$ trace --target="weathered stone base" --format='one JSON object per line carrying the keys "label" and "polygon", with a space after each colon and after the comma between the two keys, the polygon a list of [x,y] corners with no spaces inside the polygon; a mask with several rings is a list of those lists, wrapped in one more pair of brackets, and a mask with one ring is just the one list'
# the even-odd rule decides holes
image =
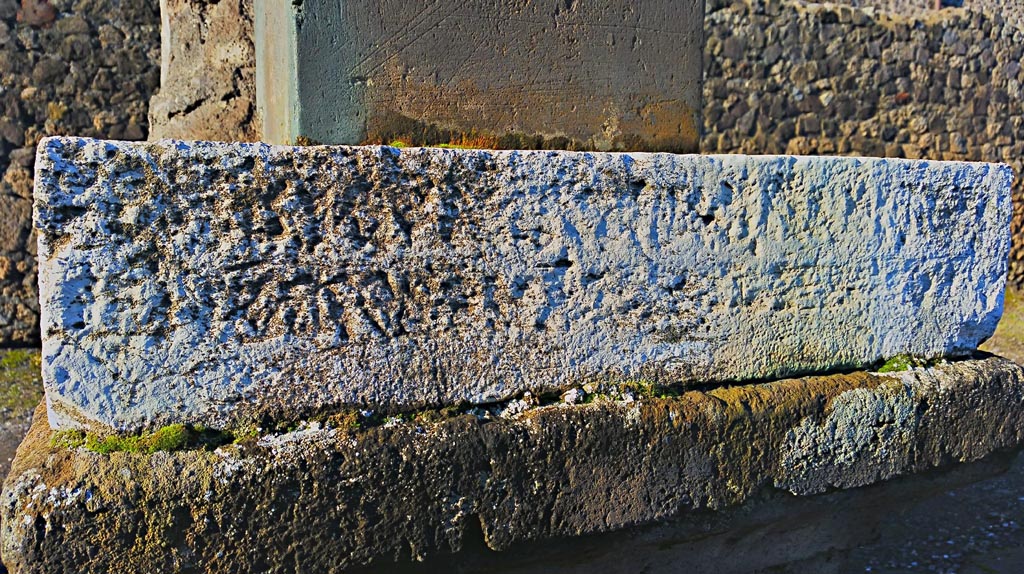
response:
{"label": "weathered stone base", "polygon": [[530,541],[605,532],[672,519],[707,518],[699,509],[719,509],[757,499],[773,489],[807,495],[870,484],[904,474],[969,460],[1020,444],[1024,438],[1024,368],[1001,358],[991,357],[898,373],[834,375],[688,393],[676,398],[536,408],[511,418],[483,422],[468,414],[432,424],[406,423],[358,431],[329,429],[299,431],[207,452],[199,450],[149,455],[118,453],[107,455],[50,446],[50,429],[41,415],[19,451],[2,496],[3,558],[12,572],[337,572],[366,565],[388,568],[399,562],[457,552],[481,537],[490,549],[505,550]]}

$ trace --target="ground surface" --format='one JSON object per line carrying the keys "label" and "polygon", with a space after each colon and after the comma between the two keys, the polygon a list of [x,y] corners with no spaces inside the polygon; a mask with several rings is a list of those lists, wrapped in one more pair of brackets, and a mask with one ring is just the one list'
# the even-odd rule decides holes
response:
{"label": "ground surface", "polygon": [[1007,470],[975,482],[943,490],[923,499],[895,504],[879,524],[873,541],[852,551],[848,559],[849,572],[871,572],[900,573],[923,572],[987,574],[994,573],[1016,574],[1024,570],[1024,458],[1018,454],[1011,459]]}
{"label": "ground surface", "polygon": [[[8,472],[17,448],[30,428],[33,418],[33,412],[43,395],[40,373],[40,354],[38,349],[0,349],[0,476],[6,476]],[[6,573],[6,568],[0,563],[0,573]]]}
{"label": "ground surface", "polygon": [[981,350],[1008,358],[1020,364],[1024,364],[1024,293],[1015,288],[1009,288],[1006,292],[1004,308],[1004,312],[994,336],[981,346]]}
{"label": "ground surface", "polygon": [[33,412],[42,397],[42,386],[40,376],[39,350],[0,350],[0,475],[6,476],[17,447],[31,425]]}

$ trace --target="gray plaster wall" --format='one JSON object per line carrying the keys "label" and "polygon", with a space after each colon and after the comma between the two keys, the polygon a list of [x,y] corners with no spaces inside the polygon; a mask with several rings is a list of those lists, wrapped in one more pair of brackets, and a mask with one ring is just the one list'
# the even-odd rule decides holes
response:
{"label": "gray plaster wall", "polygon": [[267,119],[264,139],[272,143],[293,143],[299,138],[334,144],[387,143],[395,138],[410,143],[465,143],[493,147],[550,147],[609,150],[696,151],[699,135],[703,0],[654,0],[638,3],[621,0],[578,1],[554,0],[385,1],[321,0],[269,0],[256,6],[257,47],[258,57],[257,90],[263,117]]}

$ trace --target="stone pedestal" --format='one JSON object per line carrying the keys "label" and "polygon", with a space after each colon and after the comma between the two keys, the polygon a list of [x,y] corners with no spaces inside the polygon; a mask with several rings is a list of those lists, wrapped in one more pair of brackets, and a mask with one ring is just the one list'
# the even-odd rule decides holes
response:
{"label": "stone pedestal", "polygon": [[502,0],[436,1],[270,0],[255,4],[256,78],[258,105],[264,124],[264,140],[274,143],[305,141],[334,144],[387,143],[397,139],[410,144],[456,143],[478,147],[579,149],[694,152],[699,146],[704,0],[651,0],[640,3],[621,0]]}

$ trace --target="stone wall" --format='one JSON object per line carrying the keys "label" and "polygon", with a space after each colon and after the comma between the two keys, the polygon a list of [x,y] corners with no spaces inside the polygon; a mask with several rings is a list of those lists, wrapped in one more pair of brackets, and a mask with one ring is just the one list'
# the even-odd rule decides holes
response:
{"label": "stone wall", "polygon": [[148,101],[159,84],[159,15],[156,3],[146,0],[0,0],[0,215],[0,345],[35,345],[39,343],[36,291],[36,244],[31,222],[34,146],[45,135],[76,134],[118,139],[140,140],[146,138]]}
{"label": "stone wall", "polygon": [[[874,10],[875,12],[908,17],[924,17],[929,13],[934,11],[934,0],[833,0],[829,2],[817,2],[823,4],[840,4],[854,7]],[[945,5],[943,9],[960,8],[975,12],[980,12],[992,15],[999,15],[1006,20],[1012,21],[1019,26],[1024,22],[1024,1],[1020,0],[943,0]]]}
{"label": "stone wall", "polygon": [[[934,0],[832,0],[832,4],[839,4],[862,8],[870,8],[882,12],[900,13],[905,15],[916,14],[920,14],[926,11],[933,9],[934,4]],[[952,3],[947,0],[947,4]]]}
{"label": "stone wall", "polygon": [[[918,19],[878,16],[848,6],[753,0],[709,0],[706,15],[704,138],[701,150],[707,153],[761,153],[830,154],[1006,162],[1019,174],[1014,186],[1015,205],[1022,206],[1024,193],[1019,175],[1024,168],[1024,115],[1021,59],[1024,54],[1024,32],[997,12],[956,9],[933,11]],[[1024,214],[1019,207],[1012,223],[1016,240],[1011,256],[1011,282],[1024,281],[1024,249],[1020,240]]]}

